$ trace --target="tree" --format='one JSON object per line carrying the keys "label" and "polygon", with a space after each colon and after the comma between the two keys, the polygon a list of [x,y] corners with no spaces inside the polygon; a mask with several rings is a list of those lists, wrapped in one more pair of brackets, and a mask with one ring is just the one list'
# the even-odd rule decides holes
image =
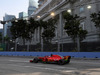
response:
{"label": "tree", "polygon": [[7,49],[7,44],[9,46],[10,37],[6,36],[4,38],[4,42],[6,46],[6,50],[10,48],[8,47]]}
{"label": "tree", "polygon": [[[28,27],[27,28],[30,35],[29,34],[30,38],[28,41],[31,42],[31,40],[33,37],[33,35],[35,31],[39,26],[39,22],[35,20],[33,20],[35,19],[31,17],[30,19],[29,17],[28,23]],[[29,50],[29,43],[27,46],[27,50]]]}
{"label": "tree", "polygon": [[28,25],[26,20],[21,19],[21,20],[16,21],[18,22],[14,21],[13,20],[12,25],[10,29],[11,31],[11,33],[14,39],[18,38],[22,38],[23,40],[23,44],[25,44],[25,39],[30,39],[31,37],[29,33],[29,30]]}
{"label": "tree", "polygon": [[28,21],[28,29],[30,34],[34,34],[36,28],[37,29],[39,26],[39,22],[34,20],[34,18],[30,18]]}
{"label": "tree", "polygon": [[9,42],[10,38],[11,37],[5,36],[4,39],[5,44],[7,42]]}
{"label": "tree", "polygon": [[23,45],[25,45],[25,40],[29,40],[33,37],[30,35],[29,24],[27,22],[27,20],[26,20],[20,19],[22,20],[12,21],[12,25],[10,29],[11,31],[11,35],[12,33],[13,39],[15,39],[16,40],[15,45],[15,52],[17,49],[17,38],[22,38],[23,40]]}
{"label": "tree", "polygon": [[96,28],[99,28],[99,34],[98,34],[100,38],[100,11],[97,13],[93,13],[90,15],[92,23],[93,21],[94,23]]}
{"label": "tree", "polygon": [[10,29],[12,36],[12,38],[15,39],[19,37],[19,33],[20,33],[18,30],[19,26],[18,28],[18,22],[14,21],[12,21],[12,27],[11,25]]}
{"label": "tree", "polygon": [[55,19],[49,19],[49,20],[44,22],[42,26],[43,27],[43,31],[42,35],[43,41],[47,47],[51,50],[52,50],[52,46],[51,41],[55,36],[55,27],[56,29],[55,22],[56,22]]}
{"label": "tree", "polygon": [[[37,21],[32,18],[30,18],[28,22],[29,22],[29,26],[28,29],[29,27],[28,31],[29,30],[31,34],[34,34],[35,31],[38,27],[40,30],[40,38],[41,36],[41,30],[43,27],[44,29],[47,24],[46,22],[41,20]],[[40,40],[41,42],[41,39]]]}
{"label": "tree", "polygon": [[2,41],[2,33],[0,33],[0,44]]}
{"label": "tree", "polygon": [[95,25],[95,27],[100,28],[100,11],[97,13],[93,13],[90,15],[91,19],[91,21],[93,21]]}
{"label": "tree", "polygon": [[46,29],[48,24],[47,23],[46,21],[40,20],[38,22],[40,33],[39,31],[40,35],[40,42],[41,44],[41,40],[42,34],[43,34],[41,30],[42,30],[42,28]]}
{"label": "tree", "polygon": [[42,34],[43,39],[47,42],[50,42],[51,44],[51,40],[53,39],[54,36],[55,38],[55,31],[56,25],[55,27],[56,20],[54,19],[48,19],[50,20],[46,21],[44,25],[43,24],[44,32]]}
{"label": "tree", "polygon": [[76,41],[77,38],[77,48],[79,52],[80,50],[80,42],[84,39],[85,39],[87,32],[85,29],[84,31],[80,25],[80,17],[76,15],[74,16],[70,14],[67,12],[66,13],[65,12],[63,16],[66,22],[65,23],[64,30],[65,28],[66,32],[68,35],[69,36],[71,37],[75,45]]}

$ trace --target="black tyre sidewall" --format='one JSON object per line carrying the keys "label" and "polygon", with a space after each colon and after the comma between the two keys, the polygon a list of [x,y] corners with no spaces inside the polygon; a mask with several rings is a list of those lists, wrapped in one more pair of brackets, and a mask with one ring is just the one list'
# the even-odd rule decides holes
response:
{"label": "black tyre sidewall", "polygon": [[64,65],[65,61],[62,59],[58,61],[58,65]]}
{"label": "black tyre sidewall", "polygon": [[38,63],[38,58],[34,58],[33,61],[34,63]]}

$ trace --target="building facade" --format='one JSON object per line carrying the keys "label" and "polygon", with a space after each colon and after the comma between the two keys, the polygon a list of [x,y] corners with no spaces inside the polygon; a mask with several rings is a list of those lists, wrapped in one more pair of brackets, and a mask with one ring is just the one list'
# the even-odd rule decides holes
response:
{"label": "building facade", "polygon": [[12,37],[10,31],[10,26],[12,25],[10,21],[8,21],[16,18],[14,15],[11,15],[5,14],[4,18],[3,16],[3,21],[7,21],[8,22],[4,25],[3,29],[4,28],[3,36],[6,37],[4,36]]}
{"label": "building facade", "polygon": [[24,12],[20,12],[19,14],[19,18],[23,18],[28,16],[28,14]]}
{"label": "building facade", "polygon": [[42,6],[45,1],[48,1],[46,0],[38,0],[38,4],[39,2],[38,7]]}
{"label": "building facade", "polygon": [[[98,29],[95,27],[93,22],[91,21],[90,14],[96,12],[100,11],[100,4],[99,2],[100,0],[47,0],[36,12],[31,15],[35,15],[34,16],[35,19],[39,20],[40,19],[44,20],[45,21],[46,21],[51,18],[53,17],[49,14],[52,12],[54,12],[56,17],[57,16],[58,16],[57,27],[55,32],[56,36],[55,37],[52,41],[52,42],[54,45],[57,41],[58,45],[62,45],[62,47],[66,47],[64,46],[73,42],[72,41],[70,37],[69,38],[64,29],[64,27],[65,22],[63,17],[62,15],[63,13],[64,12],[66,11],[72,14],[73,15],[77,14],[79,16],[82,18],[81,23],[80,23],[83,29],[88,31],[88,33],[86,39],[85,38],[82,42],[86,44],[84,45],[87,45],[86,47],[89,45],[87,44],[90,44],[89,46],[92,46],[93,45],[93,43],[100,41],[99,34],[98,36],[99,32]],[[36,41],[36,39],[37,38],[34,38],[38,36],[40,38],[37,34],[37,32],[35,33],[33,38],[35,39],[34,41]],[[88,49],[88,51],[91,51],[92,47],[89,47]],[[92,48],[96,50],[96,48],[100,48],[99,46],[98,46],[94,48]],[[37,16],[40,16],[40,18],[38,19],[37,18]],[[87,51],[87,49],[88,48],[83,48],[86,49]],[[91,44],[92,43],[92,45]]]}
{"label": "building facade", "polygon": [[37,7],[36,9],[36,2],[33,0],[29,0],[29,4],[28,11],[28,16],[29,16],[36,11]]}

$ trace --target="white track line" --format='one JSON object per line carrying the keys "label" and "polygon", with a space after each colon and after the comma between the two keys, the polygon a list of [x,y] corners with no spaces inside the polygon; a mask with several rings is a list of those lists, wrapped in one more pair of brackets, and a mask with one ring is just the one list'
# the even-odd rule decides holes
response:
{"label": "white track line", "polygon": [[17,62],[28,62],[30,61],[26,61],[18,60],[10,60],[8,61]]}
{"label": "white track line", "polygon": [[88,64],[100,64],[100,61],[99,63],[97,62],[83,62],[73,61],[73,63],[80,63],[80,64],[82,63],[85,64],[83,63]]}

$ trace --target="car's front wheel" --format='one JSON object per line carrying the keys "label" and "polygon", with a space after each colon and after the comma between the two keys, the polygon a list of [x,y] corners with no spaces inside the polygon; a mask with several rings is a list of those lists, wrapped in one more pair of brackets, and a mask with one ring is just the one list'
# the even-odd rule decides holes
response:
{"label": "car's front wheel", "polygon": [[34,58],[33,61],[34,63],[38,63],[38,58]]}

